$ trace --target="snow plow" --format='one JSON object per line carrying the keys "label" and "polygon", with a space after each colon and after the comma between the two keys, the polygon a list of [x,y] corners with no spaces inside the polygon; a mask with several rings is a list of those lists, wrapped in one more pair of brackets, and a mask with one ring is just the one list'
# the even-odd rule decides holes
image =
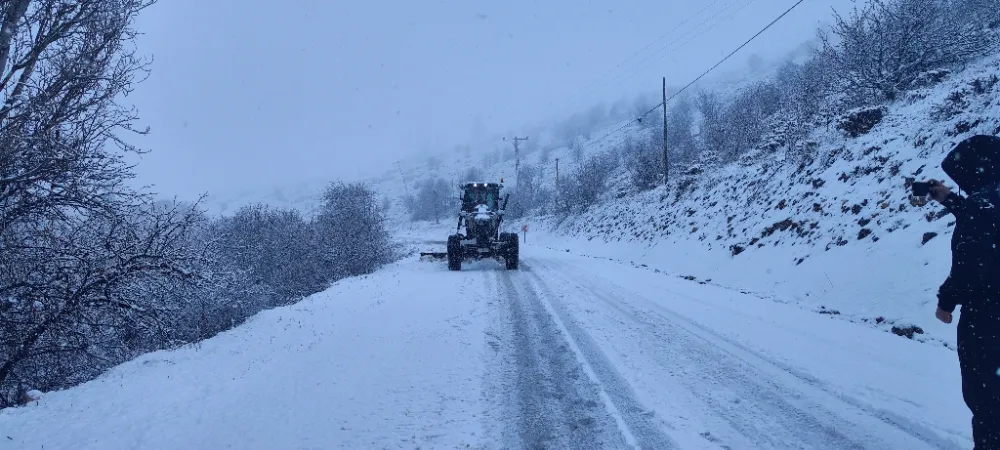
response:
{"label": "snow plow", "polygon": [[509,195],[504,196],[501,205],[500,190],[504,186],[500,183],[469,182],[461,185],[461,211],[459,212],[456,233],[448,236],[446,252],[421,252],[421,258],[447,260],[449,270],[457,271],[461,269],[463,261],[469,260],[494,259],[505,264],[506,270],[517,270],[519,265],[519,236],[515,233],[500,232],[502,222]]}

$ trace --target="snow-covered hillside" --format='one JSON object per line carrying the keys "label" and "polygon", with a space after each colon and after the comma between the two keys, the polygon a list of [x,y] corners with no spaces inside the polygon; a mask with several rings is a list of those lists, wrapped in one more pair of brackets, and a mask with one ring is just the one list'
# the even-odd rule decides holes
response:
{"label": "snow-covered hillside", "polygon": [[[821,314],[866,323],[918,339],[930,337],[949,343],[954,342],[954,330],[933,320],[937,287],[946,275],[950,263],[949,242],[953,222],[940,206],[916,201],[909,196],[909,180],[931,178],[948,180],[938,166],[943,157],[957,142],[974,134],[1000,134],[1000,57],[990,57],[963,71],[946,75],[940,83],[913,91],[885,108],[883,120],[863,136],[848,137],[835,121],[811,134],[805,153],[795,153],[778,141],[773,149],[761,149],[730,165],[713,166],[711,160],[689,167],[667,187],[635,195],[608,195],[604,202],[577,216],[543,219],[532,229],[551,230],[547,238],[552,246],[562,246],[562,241],[587,241],[584,253],[642,263],[673,274],[770,295],[777,301],[798,303]],[[627,186],[619,185],[615,191],[627,191]]]}

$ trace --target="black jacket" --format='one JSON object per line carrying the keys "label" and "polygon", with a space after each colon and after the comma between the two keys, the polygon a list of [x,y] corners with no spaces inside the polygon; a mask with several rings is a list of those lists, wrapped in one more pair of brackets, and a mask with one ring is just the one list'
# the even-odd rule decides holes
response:
{"label": "black jacket", "polygon": [[959,303],[963,305],[963,315],[1000,307],[1000,233],[997,226],[1000,214],[1000,138],[991,136],[974,136],[958,144],[947,156],[942,164],[943,171],[969,196],[964,198],[953,193],[944,202],[944,206],[957,218],[952,240],[952,265],[950,274],[938,290],[938,307],[951,313]]}

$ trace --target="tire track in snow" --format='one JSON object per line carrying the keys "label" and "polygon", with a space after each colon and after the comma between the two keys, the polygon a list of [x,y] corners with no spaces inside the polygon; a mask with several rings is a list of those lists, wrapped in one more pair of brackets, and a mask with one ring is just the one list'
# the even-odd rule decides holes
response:
{"label": "tire track in snow", "polygon": [[[695,334],[703,333],[711,339],[733,348],[734,352],[750,355],[761,363],[772,366],[788,375],[797,378],[798,382],[832,397],[892,427],[897,431],[904,433],[934,448],[956,450],[960,448],[955,443],[942,438],[933,431],[924,426],[896,413],[867,405],[855,398],[837,391],[811,375],[767,356],[758,353],[749,347],[701,324],[678,315],[659,304],[647,300],[647,303],[664,314],[671,316],[675,322],[681,322]],[[684,295],[673,291],[666,290],[669,295]]]}
{"label": "tire track in snow", "polygon": [[[556,267],[540,261],[531,263],[544,271],[546,277],[560,279],[578,295],[596,299],[643,330],[636,334],[663,367],[685,363],[679,379],[693,396],[705,404],[711,413],[723,419],[755,448],[848,448],[852,449],[919,448],[954,448],[954,445],[903,419],[887,417],[837,393],[831,392],[817,380],[775,362],[701,325],[679,316],[653,301],[645,299],[656,311],[640,310],[622,294],[625,290],[611,283],[598,283],[580,268]],[[728,402],[713,395],[716,390],[737,393],[740,402]],[[823,405],[837,405],[840,415]]]}
{"label": "tire track in snow", "polygon": [[[533,287],[531,291],[539,303],[548,310],[561,329],[566,333],[577,357],[586,368],[592,380],[599,385],[609,410],[619,420],[619,427],[629,443],[644,449],[666,449],[677,448],[677,444],[652,421],[650,412],[640,404],[628,382],[622,377],[592,338],[583,330],[561,304],[543,279],[522,262],[522,269],[526,268]],[[541,291],[544,297],[537,294]]]}
{"label": "tire track in snow", "polygon": [[518,273],[502,271],[495,273],[497,298],[491,306],[494,314],[492,328],[486,333],[490,348],[496,349],[487,374],[486,389],[490,401],[496,405],[501,417],[493,417],[494,424],[500,427],[492,432],[499,447],[505,449],[571,448],[578,449],[609,449],[629,448],[609,412],[603,407],[599,389],[591,383],[558,326],[532,290],[524,286]]}

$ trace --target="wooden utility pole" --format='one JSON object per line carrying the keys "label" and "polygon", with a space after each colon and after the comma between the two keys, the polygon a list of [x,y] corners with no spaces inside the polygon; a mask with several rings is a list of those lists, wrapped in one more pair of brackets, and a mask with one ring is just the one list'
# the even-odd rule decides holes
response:
{"label": "wooden utility pole", "polygon": [[662,82],[663,129],[663,157],[664,179],[665,188],[669,178],[668,143],[667,142],[667,110],[666,87],[665,77],[663,77]]}
{"label": "wooden utility pole", "polygon": [[408,189],[408,184],[406,180],[400,165],[399,161],[396,161],[395,164],[397,166],[398,172],[403,183],[404,188]]}
{"label": "wooden utility pole", "polygon": [[[519,145],[520,141],[527,141],[529,137],[518,138],[520,137],[513,137],[512,141],[515,151],[515,176],[516,182],[519,182]],[[506,140],[506,138],[503,139]]]}
{"label": "wooden utility pole", "polygon": [[440,224],[440,199],[439,194],[436,183],[435,183],[432,191],[434,198],[433,213],[435,217],[435,224]]}
{"label": "wooden utility pole", "polygon": [[556,181],[556,185],[558,191],[559,181],[559,158],[555,158],[555,163]]}

